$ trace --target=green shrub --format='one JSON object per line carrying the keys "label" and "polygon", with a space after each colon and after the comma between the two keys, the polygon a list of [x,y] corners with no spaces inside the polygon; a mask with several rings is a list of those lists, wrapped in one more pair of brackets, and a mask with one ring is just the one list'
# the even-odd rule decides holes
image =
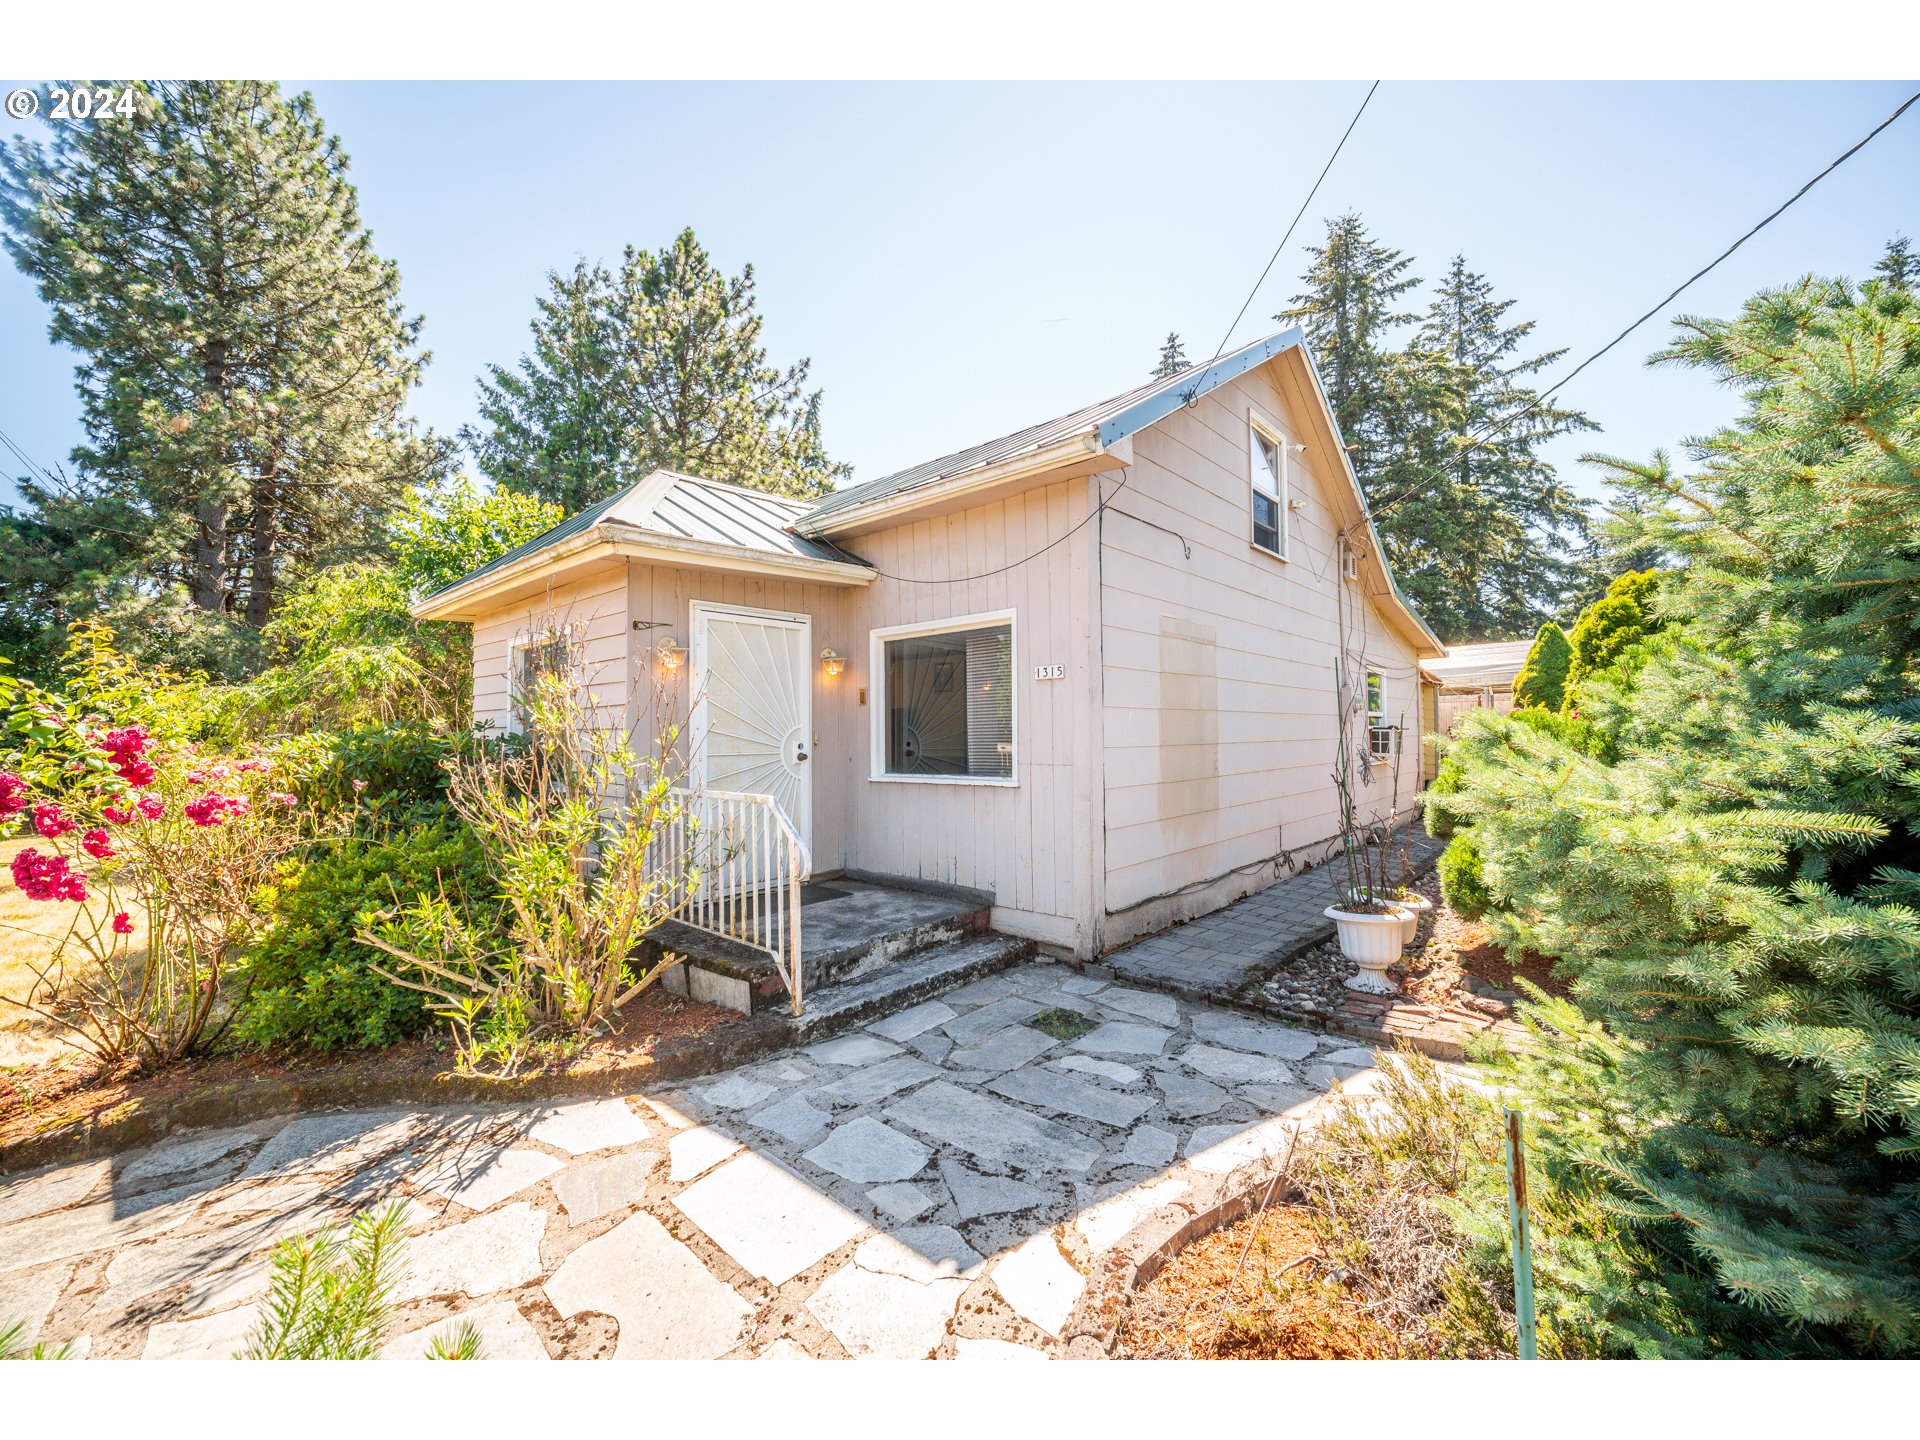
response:
{"label": "green shrub", "polygon": [[1449,756],[1441,761],[1434,779],[1424,792],[1425,826],[1429,835],[1436,839],[1447,840],[1452,838],[1466,822],[1465,817],[1446,803],[1446,798],[1461,792],[1462,771],[1458,761]]}
{"label": "green shrub", "polygon": [[1611,583],[1604,597],[1587,608],[1576,621],[1568,637],[1571,655],[1566,684],[1570,693],[1595,672],[1607,667],[1630,646],[1645,639],[1661,625],[1652,608],[1660,576],[1657,570],[1624,573]]}
{"label": "green shrub", "polygon": [[1483,876],[1481,850],[1470,832],[1455,835],[1437,863],[1443,898],[1455,912],[1470,920],[1481,919],[1494,900]]}
{"label": "green shrub", "polygon": [[287,864],[261,897],[277,916],[274,928],[249,960],[250,984],[236,1031],[244,1042],[255,1046],[300,1045],[323,1051],[390,1044],[422,1030],[429,1019],[422,994],[386,981],[368,965],[379,956],[355,938],[357,929],[370,922],[373,912],[441,891],[476,915],[499,905],[483,849],[463,824],[448,816],[435,822],[375,835],[356,835],[319,845],[304,861]]}
{"label": "green shrub", "polygon": [[1558,711],[1562,703],[1572,654],[1566,635],[1556,623],[1549,621],[1542,624],[1513,684],[1513,698],[1516,706],[1539,706]]}
{"label": "green shrub", "polygon": [[1559,713],[1535,707],[1512,710],[1509,719],[1548,736],[1590,757],[1612,765],[1618,758],[1617,748],[1612,738],[1584,717],[1571,713]]}
{"label": "green shrub", "polygon": [[282,745],[279,754],[289,786],[302,799],[325,813],[351,812],[356,828],[366,831],[435,820],[447,813],[445,760],[460,752],[466,740],[420,723],[399,723],[331,731],[316,731]]}

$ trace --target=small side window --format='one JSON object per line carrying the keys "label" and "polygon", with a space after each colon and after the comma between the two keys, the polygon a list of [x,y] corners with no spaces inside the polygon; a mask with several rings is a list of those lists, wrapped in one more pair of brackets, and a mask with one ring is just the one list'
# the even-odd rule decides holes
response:
{"label": "small side window", "polygon": [[1287,558],[1287,510],[1286,445],[1256,422],[1250,426],[1252,544],[1281,558]]}
{"label": "small side window", "polygon": [[1383,678],[1378,672],[1368,672],[1366,681],[1369,751],[1371,758],[1377,761],[1390,758],[1393,752],[1394,728],[1387,723],[1384,705]]}

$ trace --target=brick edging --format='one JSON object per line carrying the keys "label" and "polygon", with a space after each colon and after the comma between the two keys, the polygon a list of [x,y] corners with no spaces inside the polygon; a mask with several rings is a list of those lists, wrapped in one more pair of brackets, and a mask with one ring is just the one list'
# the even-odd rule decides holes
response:
{"label": "brick edging", "polygon": [[[1060,1337],[1070,1359],[1112,1359],[1129,1298],[1191,1244],[1255,1212],[1276,1172],[1269,1161],[1243,1166],[1158,1210],[1139,1222],[1115,1244],[1091,1259],[1087,1286],[1061,1330]],[[1277,1189],[1270,1204],[1285,1204],[1297,1191]]]}

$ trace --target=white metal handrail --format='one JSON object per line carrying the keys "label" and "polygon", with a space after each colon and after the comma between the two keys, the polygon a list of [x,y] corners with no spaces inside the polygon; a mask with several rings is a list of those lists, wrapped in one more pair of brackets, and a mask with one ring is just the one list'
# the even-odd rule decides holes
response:
{"label": "white metal handrail", "polygon": [[789,991],[794,1016],[803,1013],[800,886],[811,874],[811,853],[777,800],[771,795],[711,790],[676,789],[672,793],[676,818],[654,838],[658,858],[668,874],[680,875],[690,868],[699,876],[676,918],[690,927],[761,950],[770,956]]}

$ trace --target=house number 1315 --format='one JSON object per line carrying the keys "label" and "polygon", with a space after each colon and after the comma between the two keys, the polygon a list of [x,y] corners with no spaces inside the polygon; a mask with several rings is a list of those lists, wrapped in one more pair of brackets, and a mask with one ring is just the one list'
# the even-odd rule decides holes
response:
{"label": "house number 1315", "polygon": [[1053,680],[1063,678],[1064,674],[1064,665],[1060,663],[1036,665],[1033,672],[1035,680]]}

